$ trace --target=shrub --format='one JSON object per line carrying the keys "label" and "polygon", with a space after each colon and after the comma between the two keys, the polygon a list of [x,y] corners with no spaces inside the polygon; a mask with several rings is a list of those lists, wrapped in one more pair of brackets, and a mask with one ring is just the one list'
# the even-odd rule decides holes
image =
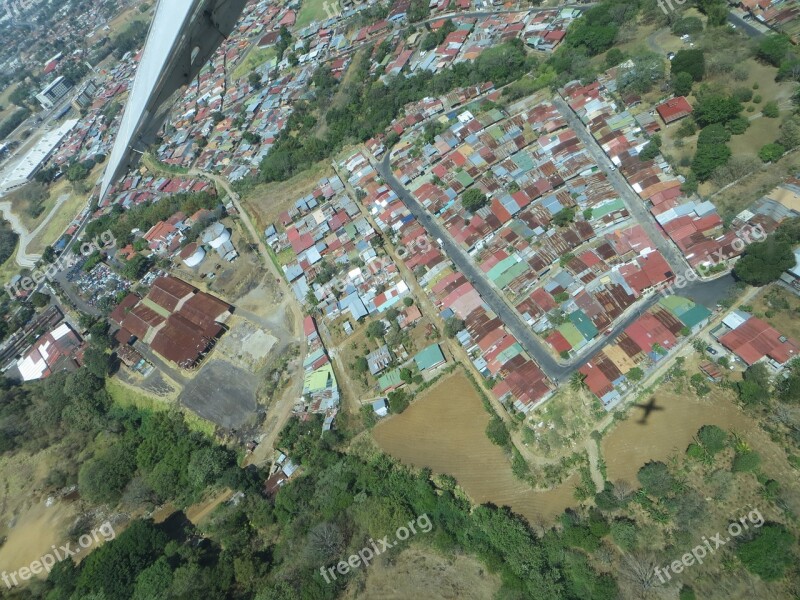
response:
{"label": "shrub", "polygon": [[732,468],[732,472],[751,472],[756,470],[760,465],[760,456],[758,453],[750,451],[751,452],[740,453],[736,454],[733,461]]}
{"label": "shrub", "polygon": [[766,103],[762,109],[762,113],[765,117],[772,118],[778,118],[780,113],[778,105],[775,101],[771,101]]}
{"label": "shrub", "polygon": [[771,162],[775,162],[781,158],[785,151],[784,147],[777,143],[763,145],[759,151],[758,155],[761,160],[766,163]]}
{"label": "shrub", "polygon": [[745,87],[738,87],[733,92],[734,97],[741,102],[748,102],[752,100],[753,96],[753,91]]}

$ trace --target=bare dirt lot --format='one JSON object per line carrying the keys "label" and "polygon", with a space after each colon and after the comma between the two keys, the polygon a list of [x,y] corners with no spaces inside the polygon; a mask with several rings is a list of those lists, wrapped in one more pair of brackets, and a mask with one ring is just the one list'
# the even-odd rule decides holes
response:
{"label": "bare dirt lot", "polygon": [[255,375],[224,360],[215,358],[210,361],[185,388],[179,399],[180,403],[204,418],[228,429],[242,427],[256,413],[256,392],[259,382]]}
{"label": "bare dirt lot", "polygon": [[403,414],[389,417],[373,429],[373,436],[382,449],[402,461],[417,467],[428,467],[436,472],[452,475],[474,502],[492,502],[500,506],[507,505],[533,523],[551,520],[575,503],[573,492],[576,481],[574,477],[552,491],[536,492],[512,474],[509,459],[500,448],[489,441],[485,432],[489,417],[471,383],[461,372],[457,371],[419,396]]}

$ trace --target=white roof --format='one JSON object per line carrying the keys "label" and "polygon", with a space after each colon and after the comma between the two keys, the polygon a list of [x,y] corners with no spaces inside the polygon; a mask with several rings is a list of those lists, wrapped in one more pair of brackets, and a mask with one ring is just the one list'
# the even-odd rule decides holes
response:
{"label": "white roof", "polygon": [[72,119],[64,122],[58,129],[46,133],[32,149],[16,164],[14,168],[0,185],[0,189],[4,188],[13,187],[27,182],[38,168],[61,142],[66,135],[77,125],[79,119]]}

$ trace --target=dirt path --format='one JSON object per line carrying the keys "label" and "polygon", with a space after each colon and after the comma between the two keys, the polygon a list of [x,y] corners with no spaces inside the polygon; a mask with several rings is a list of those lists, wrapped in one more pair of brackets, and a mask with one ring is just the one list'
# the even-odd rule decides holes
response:
{"label": "dirt path", "polygon": [[598,445],[595,439],[590,436],[586,441],[585,446],[588,455],[590,472],[597,492],[603,491],[605,484],[605,480],[599,469],[599,450]]}

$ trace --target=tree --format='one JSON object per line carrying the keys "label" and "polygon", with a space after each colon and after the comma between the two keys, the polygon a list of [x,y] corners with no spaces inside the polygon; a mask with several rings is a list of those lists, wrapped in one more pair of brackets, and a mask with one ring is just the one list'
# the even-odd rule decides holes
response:
{"label": "tree", "polygon": [[772,235],[762,242],[755,242],[747,246],[743,255],[734,267],[734,273],[737,278],[751,285],[762,286],[778,279],[783,272],[795,264],[792,244],[785,240],[777,239]]}
{"label": "tree", "polygon": [[788,54],[791,43],[788,36],[781,34],[773,34],[762,37],[757,47],[756,54],[758,58],[776,67],[779,67]]}
{"label": "tree", "polygon": [[67,180],[73,182],[83,180],[89,175],[89,171],[83,163],[79,162],[74,162],[67,168],[66,175]]}
{"label": "tree", "polygon": [[765,163],[774,162],[778,161],[782,157],[785,152],[785,148],[778,143],[770,143],[762,146],[758,153],[759,158]]}
{"label": "tree", "polygon": [[637,367],[633,367],[633,368],[629,370],[626,376],[631,380],[635,382],[642,379],[644,374],[641,368]]}
{"label": "tree", "polygon": [[575,207],[568,207],[560,210],[553,216],[552,223],[559,227],[563,227],[567,226],[574,221],[575,215]]}
{"label": "tree", "polygon": [[713,455],[724,449],[727,445],[728,434],[718,426],[714,425],[705,425],[698,430],[698,439],[706,451]]}
{"label": "tree", "polygon": [[606,54],[605,60],[605,64],[607,68],[613,67],[621,63],[624,59],[624,55],[619,48],[611,48]]}
{"label": "tree", "polygon": [[511,441],[510,435],[506,426],[502,419],[498,415],[493,415],[490,420],[486,428],[486,434],[491,442],[501,447],[507,447],[510,445]]}
{"label": "tree", "polygon": [[742,108],[740,102],[733,97],[716,92],[705,90],[701,95],[698,102],[694,108],[694,118],[697,123],[703,127],[716,123],[725,123],[739,116]]}
{"label": "tree", "polygon": [[731,155],[731,151],[729,147],[722,143],[702,144],[698,143],[696,154],[692,161],[691,166],[692,173],[696,176],[699,181],[705,181],[710,178],[714,171],[721,166],[727,163]]}
{"label": "tree", "polygon": [[50,301],[50,296],[46,294],[37,291],[33,293],[30,297],[30,301],[33,306],[37,308],[42,308],[48,305]]}
{"label": "tree", "polygon": [[122,492],[135,472],[136,466],[133,454],[125,444],[117,444],[112,446],[104,453],[85,462],[79,471],[78,482],[81,495],[92,502],[107,504],[114,504],[121,496]]}
{"label": "tree", "polygon": [[570,387],[575,391],[579,391],[583,389],[586,389],[587,385],[585,381],[587,376],[577,371],[570,377]]}
{"label": "tree", "polygon": [[678,36],[685,35],[689,35],[701,32],[703,29],[703,24],[700,18],[696,17],[688,16],[677,19],[672,25],[671,29],[674,34]]}
{"label": "tree", "polygon": [[795,562],[794,549],[794,536],[781,524],[768,523],[759,528],[752,539],[738,544],[735,553],[748,570],[766,581],[776,581],[783,578],[786,569]]}
{"label": "tree", "polygon": [[396,390],[389,393],[387,397],[391,412],[398,414],[402,413],[409,405],[410,399],[406,391],[402,389]]}
{"label": "tree", "polygon": [[638,470],[637,477],[647,493],[659,498],[665,497],[673,488],[676,482],[674,478],[670,473],[665,463],[658,461],[649,461]]}
{"label": "tree", "polygon": [[673,90],[676,95],[683,96],[690,95],[694,81],[692,75],[684,71],[685,72],[679,72],[674,75],[672,81]]}
{"label": "tree", "polygon": [[444,331],[446,336],[453,338],[461,331],[465,328],[465,321],[456,317],[450,317],[445,323]]}
{"label": "tree", "polygon": [[84,352],[83,362],[86,369],[97,378],[104,379],[109,373],[111,369],[111,358],[107,353],[97,348],[90,347]]}
{"label": "tree", "polygon": [[656,82],[662,80],[665,75],[665,68],[663,58],[654,52],[646,51],[633,56],[628,66],[620,67],[617,78],[618,87],[621,91],[628,92],[645,93],[651,90]]}
{"label": "tree", "polygon": [[762,113],[765,117],[770,118],[778,118],[780,114],[779,108],[777,102],[773,101],[768,101],[762,109]]}
{"label": "tree", "polygon": [[734,473],[739,472],[750,472],[754,471],[759,467],[761,462],[760,456],[757,452],[749,451],[751,452],[737,453],[735,456],[732,465],[732,470]]}
{"label": "tree", "polygon": [[784,120],[780,127],[780,134],[777,143],[787,149],[792,149],[800,145],[800,115],[793,115]]}
{"label": "tree", "polygon": [[466,210],[473,213],[483,207],[487,202],[487,196],[477,188],[469,188],[462,196],[462,204]]}
{"label": "tree", "polygon": [[682,49],[677,52],[671,61],[670,66],[672,74],[688,73],[695,82],[702,80],[705,74],[705,65],[704,52],[699,49]]}
{"label": "tree", "polygon": [[367,327],[366,333],[368,337],[377,338],[382,337],[385,331],[384,323],[380,320],[376,320],[369,323]]}

